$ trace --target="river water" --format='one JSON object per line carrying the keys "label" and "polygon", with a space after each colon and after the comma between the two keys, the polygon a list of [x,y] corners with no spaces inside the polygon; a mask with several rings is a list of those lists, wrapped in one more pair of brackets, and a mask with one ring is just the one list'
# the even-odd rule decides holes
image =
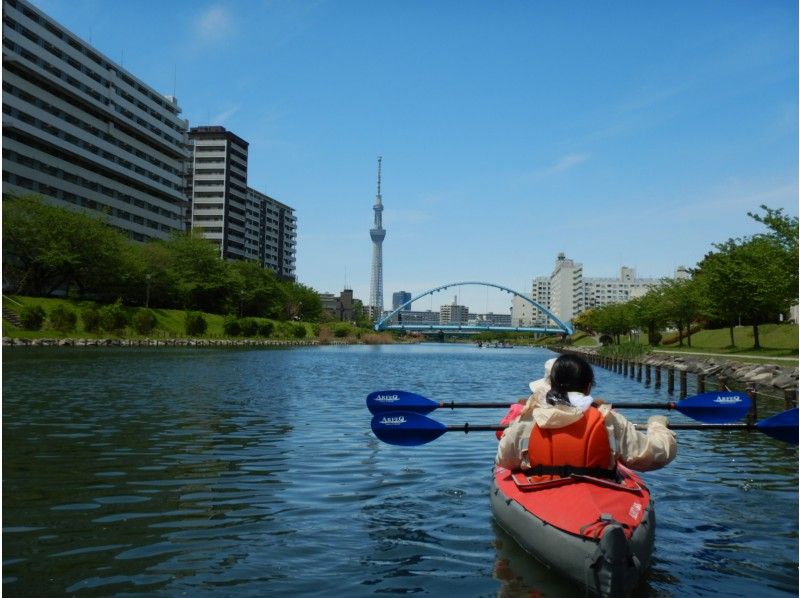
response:
{"label": "river water", "polygon": [[[264,596],[269,595],[358,596],[393,593],[465,596],[569,596],[582,594],[538,565],[493,523],[487,499],[495,442],[493,433],[449,433],[423,447],[403,448],[382,444],[370,431],[365,395],[377,389],[405,389],[439,400],[482,402],[521,398],[552,353],[542,349],[479,349],[473,346],[425,344],[410,346],[360,346],[283,349],[4,349],[3,355],[3,592],[10,596]],[[656,502],[658,524],[652,569],[637,596],[796,596],[798,592],[798,450],[755,432],[687,431],[679,436],[679,457],[668,467],[645,475]],[[598,368],[595,396],[630,401],[667,401],[667,394]],[[504,410],[439,410],[431,416],[448,424],[497,422]],[[631,420],[644,421],[650,411],[628,413]],[[761,404],[761,418],[781,409]]]}

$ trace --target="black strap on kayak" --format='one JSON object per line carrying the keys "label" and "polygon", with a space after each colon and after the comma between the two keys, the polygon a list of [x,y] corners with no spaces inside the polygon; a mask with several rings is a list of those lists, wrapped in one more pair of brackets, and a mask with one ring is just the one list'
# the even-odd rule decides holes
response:
{"label": "black strap on kayak", "polygon": [[580,475],[614,480],[618,478],[616,468],[612,469],[584,467],[576,467],[567,465],[561,466],[553,466],[537,465],[521,472],[528,477],[533,476],[552,475],[559,476],[563,478],[573,475]]}

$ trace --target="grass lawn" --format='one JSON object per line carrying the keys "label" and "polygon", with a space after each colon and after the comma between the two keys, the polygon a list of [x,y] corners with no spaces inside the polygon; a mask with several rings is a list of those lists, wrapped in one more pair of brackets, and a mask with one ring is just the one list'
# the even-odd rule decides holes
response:
{"label": "grass lawn", "polygon": [[[60,332],[50,328],[46,319],[41,331],[24,330],[13,325],[4,319],[2,323],[2,334],[9,337],[30,339],[43,338],[186,338],[184,322],[186,311],[169,309],[152,309],[157,321],[156,328],[150,333],[146,335],[139,334],[131,327],[126,328],[121,335],[105,331],[88,332],[83,329],[80,314],[82,309],[95,304],[91,301],[78,301],[66,299],[19,296],[3,296],[3,309],[19,314],[23,306],[32,305],[40,305],[48,315],[52,309],[58,305],[62,305],[79,314],[76,330],[71,332]],[[207,330],[202,338],[227,338],[223,330],[224,316],[217,314],[203,313],[208,325]],[[273,321],[274,328],[271,337],[276,339],[295,338],[291,333],[290,323]],[[306,338],[315,338],[314,329],[310,323],[302,323],[306,329]],[[140,308],[123,307],[130,317]],[[254,318],[260,322],[269,321],[263,318]]]}
{"label": "grass lawn", "polygon": [[685,338],[683,348],[676,343],[659,346],[658,349],[670,351],[707,352],[724,354],[733,356],[738,355],[750,355],[784,357],[798,357],[798,324],[786,324],[767,324],[759,326],[760,350],[753,350],[753,333],[752,326],[735,327],[734,332],[735,345],[731,347],[729,329],[702,330],[691,336],[692,347],[688,347]]}

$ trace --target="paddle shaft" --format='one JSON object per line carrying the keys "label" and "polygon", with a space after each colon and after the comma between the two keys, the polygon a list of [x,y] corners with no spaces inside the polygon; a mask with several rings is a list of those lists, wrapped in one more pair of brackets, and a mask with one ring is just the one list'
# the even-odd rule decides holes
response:
{"label": "paddle shaft", "polygon": [[[439,408],[461,409],[466,408],[507,408],[513,405],[506,402],[468,403],[458,403],[452,402],[439,402]],[[676,402],[660,403],[623,403],[611,403],[612,408],[639,409],[665,409],[670,410],[675,409],[679,406]]]}
{"label": "paddle shaft", "polygon": [[[754,424],[728,424],[724,423],[710,424],[695,424],[671,423],[666,426],[672,430],[695,430],[716,429],[739,430],[759,430]],[[468,424],[457,426],[445,426],[447,432],[459,431],[467,433],[474,431],[499,431],[504,430],[509,426],[503,425],[472,425]],[[635,424],[636,430],[647,430],[647,424]]]}

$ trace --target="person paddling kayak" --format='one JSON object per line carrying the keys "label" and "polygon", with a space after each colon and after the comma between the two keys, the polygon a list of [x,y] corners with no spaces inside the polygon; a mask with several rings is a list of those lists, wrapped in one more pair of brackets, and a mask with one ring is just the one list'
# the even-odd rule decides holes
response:
{"label": "person paddling kayak", "polygon": [[554,361],[549,378],[549,390],[543,381],[531,382],[532,394],[518,419],[508,427],[500,440],[496,456],[496,464],[509,470],[534,469],[539,480],[545,480],[567,476],[573,473],[613,478],[617,462],[638,471],[649,471],[665,466],[676,457],[677,447],[674,433],[667,428],[668,418],[658,415],[650,417],[646,433],[640,432],[609,404],[598,404],[590,395],[595,380],[591,366],[580,356],[565,354]]}

